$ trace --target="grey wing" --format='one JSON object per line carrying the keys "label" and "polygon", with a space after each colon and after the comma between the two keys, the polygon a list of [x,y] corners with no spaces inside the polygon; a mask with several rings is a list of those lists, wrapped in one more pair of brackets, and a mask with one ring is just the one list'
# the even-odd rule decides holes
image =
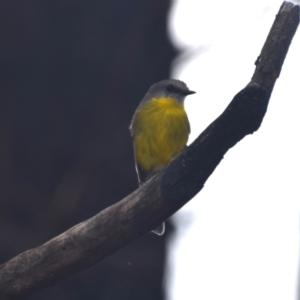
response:
{"label": "grey wing", "polygon": [[[138,179],[139,186],[142,186],[145,181],[146,181],[148,176],[147,172],[143,171],[139,165],[137,161],[136,154],[136,150],[134,145],[133,144],[134,152],[135,167]],[[139,131],[139,125],[137,122],[136,115],[138,111],[138,109],[137,109],[134,115],[129,128],[134,141],[135,136]]]}
{"label": "grey wing", "polygon": [[139,165],[136,158],[136,151],[134,146],[134,153],[135,167],[138,179],[139,185],[140,186],[142,186],[148,178],[148,173],[142,170],[142,169]]}

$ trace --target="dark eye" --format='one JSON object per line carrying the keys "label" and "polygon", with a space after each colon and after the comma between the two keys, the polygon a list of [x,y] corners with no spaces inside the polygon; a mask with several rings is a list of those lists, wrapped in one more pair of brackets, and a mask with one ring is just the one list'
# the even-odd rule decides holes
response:
{"label": "dark eye", "polygon": [[168,86],[167,84],[167,89],[169,92],[173,92],[175,89],[174,85],[170,84]]}

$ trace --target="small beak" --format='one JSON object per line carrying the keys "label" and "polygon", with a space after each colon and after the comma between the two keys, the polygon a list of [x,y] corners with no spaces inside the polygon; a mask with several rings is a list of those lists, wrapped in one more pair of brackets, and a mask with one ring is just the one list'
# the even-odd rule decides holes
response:
{"label": "small beak", "polygon": [[194,94],[197,92],[189,90],[186,90],[184,91],[183,92],[184,95],[189,95]]}

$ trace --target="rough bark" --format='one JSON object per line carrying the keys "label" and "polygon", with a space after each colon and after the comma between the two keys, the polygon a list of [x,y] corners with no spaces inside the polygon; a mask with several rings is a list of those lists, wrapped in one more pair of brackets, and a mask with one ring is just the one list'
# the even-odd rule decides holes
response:
{"label": "rough bark", "polygon": [[290,44],[299,24],[299,7],[285,1],[279,11],[260,55],[256,62],[256,70],[250,83],[236,95],[222,114],[176,159],[164,170],[141,187],[119,202],[102,211],[93,217],[77,225],[39,247],[26,251],[0,266],[0,291],[1,299],[24,299],[38,291],[55,284],[91,266],[119,249],[149,232],[153,228],[170,216],[191,199],[203,188],[205,182],[220,162],[226,152],[245,136],[251,134],[259,128],[266,112],[271,93],[279,74]]}

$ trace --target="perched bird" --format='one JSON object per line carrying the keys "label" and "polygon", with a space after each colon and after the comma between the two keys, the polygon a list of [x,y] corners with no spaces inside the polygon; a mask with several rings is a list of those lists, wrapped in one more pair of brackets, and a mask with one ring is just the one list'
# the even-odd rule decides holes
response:
{"label": "perched bird", "polygon": [[[186,96],[196,93],[190,90],[184,82],[173,79],[167,80],[163,80],[151,86],[139,105],[135,112],[130,126],[130,130],[133,138],[135,162],[135,166],[140,187],[146,181],[168,165],[171,160],[180,154],[186,145],[190,131],[190,126],[187,115],[184,108],[184,101]],[[159,227],[155,228],[153,232],[159,235],[163,234],[165,230],[165,226],[163,222]]]}

